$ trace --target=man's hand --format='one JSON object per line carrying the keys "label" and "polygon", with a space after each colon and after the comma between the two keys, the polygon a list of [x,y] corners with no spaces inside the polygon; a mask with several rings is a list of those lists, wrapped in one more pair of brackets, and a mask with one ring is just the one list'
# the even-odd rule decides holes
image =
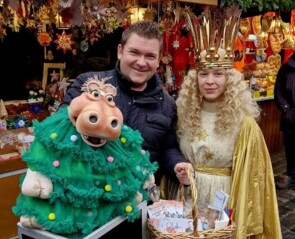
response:
{"label": "man's hand", "polygon": [[190,185],[190,181],[187,174],[186,169],[192,171],[194,171],[192,164],[183,162],[181,163],[177,163],[174,168],[174,170],[176,174],[176,176],[181,184],[188,185]]}

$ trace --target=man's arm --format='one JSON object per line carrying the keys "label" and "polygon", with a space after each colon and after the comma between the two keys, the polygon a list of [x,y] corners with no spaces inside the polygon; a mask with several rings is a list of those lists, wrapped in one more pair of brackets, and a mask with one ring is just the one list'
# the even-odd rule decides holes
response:
{"label": "man's arm", "polygon": [[193,170],[192,166],[189,162],[189,160],[184,157],[179,148],[179,145],[177,140],[175,127],[171,127],[169,131],[163,144],[163,149],[162,153],[159,158],[159,163],[168,178],[174,180],[172,181],[180,182],[184,184],[187,184],[187,176],[185,172],[183,171],[186,166]]}

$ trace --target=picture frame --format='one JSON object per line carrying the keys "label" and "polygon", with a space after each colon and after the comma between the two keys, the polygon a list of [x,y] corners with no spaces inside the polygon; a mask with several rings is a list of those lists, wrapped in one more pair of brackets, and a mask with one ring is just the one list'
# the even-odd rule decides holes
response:
{"label": "picture frame", "polygon": [[66,63],[64,62],[62,63],[44,63],[43,66],[43,71],[42,84],[42,88],[45,90],[48,83],[48,77],[50,70],[58,70],[59,72],[59,80],[62,80],[64,76],[64,71],[66,67]]}

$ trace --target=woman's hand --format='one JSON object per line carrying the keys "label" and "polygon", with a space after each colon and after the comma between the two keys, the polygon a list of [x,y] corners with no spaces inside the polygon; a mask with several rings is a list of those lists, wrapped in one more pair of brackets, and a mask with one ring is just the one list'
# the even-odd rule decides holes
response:
{"label": "woman's hand", "polygon": [[187,163],[183,162],[181,163],[177,163],[174,168],[174,169],[176,176],[181,184],[188,185],[190,185],[190,181],[187,174],[186,170],[194,171],[194,170],[191,163]]}

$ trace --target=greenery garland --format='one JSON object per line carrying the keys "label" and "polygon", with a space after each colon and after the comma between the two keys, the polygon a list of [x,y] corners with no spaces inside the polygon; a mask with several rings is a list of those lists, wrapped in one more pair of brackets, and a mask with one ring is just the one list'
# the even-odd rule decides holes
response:
{"label": "greenery garland", "polygon": [[219,5],[222,7],[228,7],[236,4],[237,5],[245,12],[251,8],[257,8],[260,12],[267,11],[287,11],[291,10],[295,8],[295,1],[293,0],[220,0]]}

